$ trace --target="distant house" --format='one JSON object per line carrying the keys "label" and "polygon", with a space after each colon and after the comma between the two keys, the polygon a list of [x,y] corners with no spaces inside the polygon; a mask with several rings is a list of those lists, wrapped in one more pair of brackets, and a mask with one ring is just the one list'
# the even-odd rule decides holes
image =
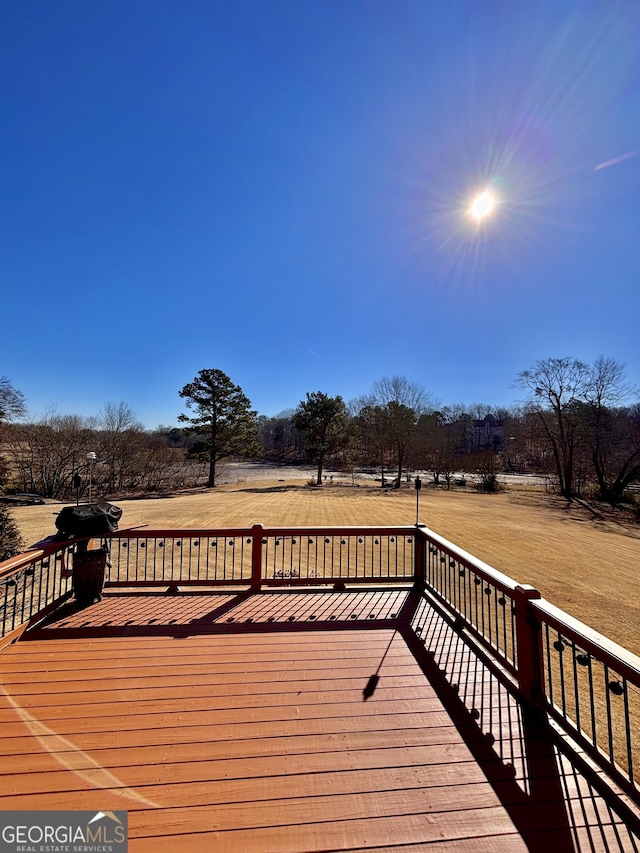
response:
{"label": "distant house", "polygon": [[474,453],[483,452],[489,450],[497,451],[501,448],[503,440],[503,421],[491,415],[487,415],[484,419],[474,419],[472,439]]}

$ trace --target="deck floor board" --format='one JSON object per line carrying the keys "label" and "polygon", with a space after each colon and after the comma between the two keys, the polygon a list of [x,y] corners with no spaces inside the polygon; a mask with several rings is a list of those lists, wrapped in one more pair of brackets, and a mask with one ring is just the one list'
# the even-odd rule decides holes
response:
{"label": "deck floor board", "polygon": [[[424,654],[408,643],[398,617],[410,594],[405,590],[344,592],[273,591],[257,595],[197,593],[174,596],[109,591],[100,603],[79,612],[69,605],[0,654],[0,809],[77,808],[129,811],[130,850],[135,851],[321,851],[410,851],[633,850],[636,837],[548,735],[529,726],[516,699],[434,611],[423,634]],[[362,694],[374,672],[380,679],[370,699]]]}

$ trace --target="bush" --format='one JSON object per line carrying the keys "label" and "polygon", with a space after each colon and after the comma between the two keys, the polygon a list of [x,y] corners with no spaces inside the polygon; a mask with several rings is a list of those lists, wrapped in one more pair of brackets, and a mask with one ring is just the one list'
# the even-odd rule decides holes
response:
{"label": "bush", "polygon": [[24,544],[17,525],[14,520],[11,512],[9,506],[0,503],[0,562],[1,562],[19,554],[24,548]]}
{"label": "bush", "polygon": [[477,490],[483,493],[496,493],[501,491],[501,486],[495,474],[486,474],[481,476],[481,481],[476,486]]}
{"label": "bush", "polygon": [[474,467],[480,478],[480,482],[477,487],[478,490],[485,493],[495,493],[501,490],[501,486],[498,481],[497,476],[501,468],[499,456],[493,451],[486,451],[469,458],[468,464]]}

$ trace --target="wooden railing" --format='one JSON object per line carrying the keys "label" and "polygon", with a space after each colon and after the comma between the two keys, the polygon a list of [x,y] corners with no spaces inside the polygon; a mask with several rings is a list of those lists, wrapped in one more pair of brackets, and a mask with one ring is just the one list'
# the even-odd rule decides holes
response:
{"label": "wooden railing", "polygon": [[71,555],[77,547],[76,543],[65,542],[48,545],[17,556],[0,564],[0,648],[18,637],[23,630],[36,619],[40,619],[72,594],[71,572],[69,568]]}
{"label": "wooden railing", "polygon": [[540,697],[545,709],[561,728],[569,733],[593,759],[606,768],[620,786],[638,802],[640,758],[640,658],[570,616],[543,599],[530,602],[532,622],[538,631],[540,653],[542,660]]}
{"label": "wooden railing", "polygon": [[132,586],[166,586],[251,585],[255,590],[262,586],[386,582],[413,582],[416,570],[416,531],[415,527],[393,528],[264,528],[259,524],[250,528],[194,530],[140,530],[117,532],[111,535],[111,564],[107,585]]}
{"label": "wooden railing", "polygon": [[517,605],[520,588],[516,582],[426,528],[422,528],[420,532],[426,543],[426,557],[423,582],[427,589],[454,614],[457,624],[465,629],[497,658],[506,669],[515,676],[519,671],[518,650],[518,628]]}
{"label": "wooden railing", "polygon": [[252,585],[252,574],[254,539],[251,528],[194,530],[159,530],[142,528],[138,530],[120,531],[113,533],[110,538],[110,567],[107,578],[107,586],[159,586],[175,588],[179,586]]}
{"label": "wooden railing", "polygon": [[[542,599],[538,591],[503,574],[423,526],[301,528],[252,526],[243,528],[196,530],[122,530],[109,535],[110,559],[106,586],[163,587],[176,593],[180,587],[242,586],[257,590],[264,586],[332,585],[339,589],[348,584],[412,584],[426,602],[441,609],[473,642],[527,704],[543,710],[595,760],[636,802],[640,803],[637,781],[640,757],[640,659]],[[0,636],[5,644],[72,594],[69,565],[82,542],[52,543],[0,565]],[[412,628],[420,636],[419,619]]]}

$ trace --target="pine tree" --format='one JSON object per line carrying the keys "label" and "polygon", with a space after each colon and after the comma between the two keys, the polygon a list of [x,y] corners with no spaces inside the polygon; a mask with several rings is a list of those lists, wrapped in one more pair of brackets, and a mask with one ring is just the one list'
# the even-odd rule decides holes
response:
{"label": "pine tree", "polygon": [[[0,504],[0,562],[16,555],[23,549],[23,541],[9,507],[4,504]],[[0,425],[19,417],[25,414],[26,408],[23,394],[15,388],[6,376],[0,376]],[[4,467],[0,465],[0,494],[4,483]]]}
{"label": "pine tree", "polygon": [[316,481],[317,485],[322,485],[322,475],[325,458],[343,446],[348,436],[347,428],[348,422],[346,407],[341,396],[331,397],[322,392],[307,393],[306,400],[300,402],[292,418],[292,422],[296,429],[304,434],[307,454],[312,461],[316,462],[318,467]]}
{"label": "pine tree", "polygon": [[180,414],[179,420],[190,424],[187,430],[198,437],[189,453],[209,462],[209,473],[207,487],[211,488],[216,486],[216,469],[218,461],[233,455],[251,456],[258,452],[257,433],[258,424],[256,412],[252,410],[250,401],[239,386],[233,384],[226,374],[216,369],[204,369],[178,393],[186,400],[186,407],[194,411],[194,415]]}
{"label": "pine tree", "polygon": [[8,505],[0,503],[0,562],[1,562],[19,554],[23,549],[23,541],[17,525],[14,520]]}

